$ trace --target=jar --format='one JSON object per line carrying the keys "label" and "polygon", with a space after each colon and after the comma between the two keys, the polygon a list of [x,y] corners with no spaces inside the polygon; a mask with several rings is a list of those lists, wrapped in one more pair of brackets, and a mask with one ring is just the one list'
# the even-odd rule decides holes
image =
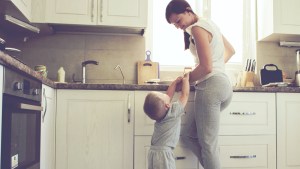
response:
{"label": "jar", "polygon": [[45,65],[36,65],[34,68],[34,70],[40,74],[45,77],[47,77],[47,69]]}

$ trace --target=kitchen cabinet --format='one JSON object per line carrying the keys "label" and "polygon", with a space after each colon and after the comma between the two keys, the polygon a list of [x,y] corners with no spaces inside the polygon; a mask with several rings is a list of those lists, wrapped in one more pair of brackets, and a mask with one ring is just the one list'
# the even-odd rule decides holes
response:
{"label": "kitchen cabinet", "polygon": [[134,110],[134,91],[120,91],[98,90],[57,90],[57,101],[56,136],[56,169],[80,169],[84,168],[89,169],[101,168],[110,169],[133,169],[133,142]]}
{"label": "kitchen cabinet", "polygon": [[232,101],[228,107],[222,111],[220,119],[219,145],[221,166],[227,169],[239,168],[264,169],[272,169],[276,168],[276,100],[275,93],[241,92],[234,92],[233,94]]}
{"label": "kitchen cabinet", "polygon": [[44,85],[42,87],[42,105],[43,109],[41,117],[41,143],[40,164],[40,169],[54,169],[55,167],[55,130],[56,108],[56,90],[48,86]]}
{"label": "kitchen cabinet", "polygon": [[46,7],[46,22],[51,23],[67,24],[88,25],[100,25],[111,26],[134,27],[138,27],[145,28],[147,24],[147,0],[89,0],[76,0],[75,2],[72,0],[47,0]]}
{"label": "kitchen cabinet", "polygon": [[277,169],[300,169],[300,161],[299,163],[300,155],[300,127],[299,123],[300,117],[300,93],[277,93],[277,151]]}
{"label": "kitchen cabinet", "polygon": [[299,19],[300,12],[298,8],[300,4],[300,1],[296,0],[257,0],[257,19],[258,41],[300,41],[300,17]]}
{"label": "kitchen cabinet", "polygon": [[11,0],[11,1],[22,13],[30,22],[31,19],[31,10],[32,0]]}
{"label": "kitchen cabinet", "polygon": [[[231,104],[221,113],[219,143],[221,166],[228,169],[238,168],[257,169],[272,169],[276,168],[276,108],[275,93],[263,93],[241,92],[234,92]],[[143,110],[143,103],[145,97],[149,91],[135,91],[135,164],[134,162],[135,168],[146,169],[147,167],[146,157],[154,127],[154,121],[146,116]],[[184,156],[184,160],[177,160],[176,164],[180,169],[189,168],[202,168],[197,159],[180,141],[179,144],[179,156]],[[194,92],[191,92],[189,100],[186,109],[187,114],[193,112],[194,100],[193,102]],[[186,121],[185,115],[182,118],[182,127],[185,127]],[[176,153],[177,146],[175,152],[175,156],[178,156]],[[178,95],[174,95],[176,100]]]}

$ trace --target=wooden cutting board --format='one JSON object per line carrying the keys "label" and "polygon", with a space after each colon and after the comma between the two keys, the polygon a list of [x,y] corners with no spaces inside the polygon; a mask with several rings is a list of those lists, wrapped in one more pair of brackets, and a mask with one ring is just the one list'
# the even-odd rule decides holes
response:
{"label": "wooden cutting board", "polygon": [[138,84],[145,84],[145,81],[147,81],[151,79],[157,79],[159,74],[159,66],[158,62],[146,61],[139,61],[137,64],[137,72],[138,78],[137,76],[138,82]]}

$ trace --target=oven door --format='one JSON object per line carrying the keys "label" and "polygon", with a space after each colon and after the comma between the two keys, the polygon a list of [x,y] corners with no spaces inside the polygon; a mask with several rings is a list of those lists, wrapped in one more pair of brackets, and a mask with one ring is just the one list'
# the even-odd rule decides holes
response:
{"label": "oven door", "polygon": [[1,161],[3,169],[11,169],[15,168],[18,169],[35,168],[39,169],[40,153],[40,140],[41,120],[40,122],[42,106],[40,102],[30,100],[6,94],[3,94],[3,103],[2,126],[2,134]]}

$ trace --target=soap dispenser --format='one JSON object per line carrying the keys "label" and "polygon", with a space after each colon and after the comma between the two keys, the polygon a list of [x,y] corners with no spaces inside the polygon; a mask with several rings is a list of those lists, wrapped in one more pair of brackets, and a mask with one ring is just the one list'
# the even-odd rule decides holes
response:
{"label": "soap dispenser", "polygon": [[65,71],[63,67],[61,67],[58,69],[57,76],[57,81],[61,83],[64,83],[65,81]]}

